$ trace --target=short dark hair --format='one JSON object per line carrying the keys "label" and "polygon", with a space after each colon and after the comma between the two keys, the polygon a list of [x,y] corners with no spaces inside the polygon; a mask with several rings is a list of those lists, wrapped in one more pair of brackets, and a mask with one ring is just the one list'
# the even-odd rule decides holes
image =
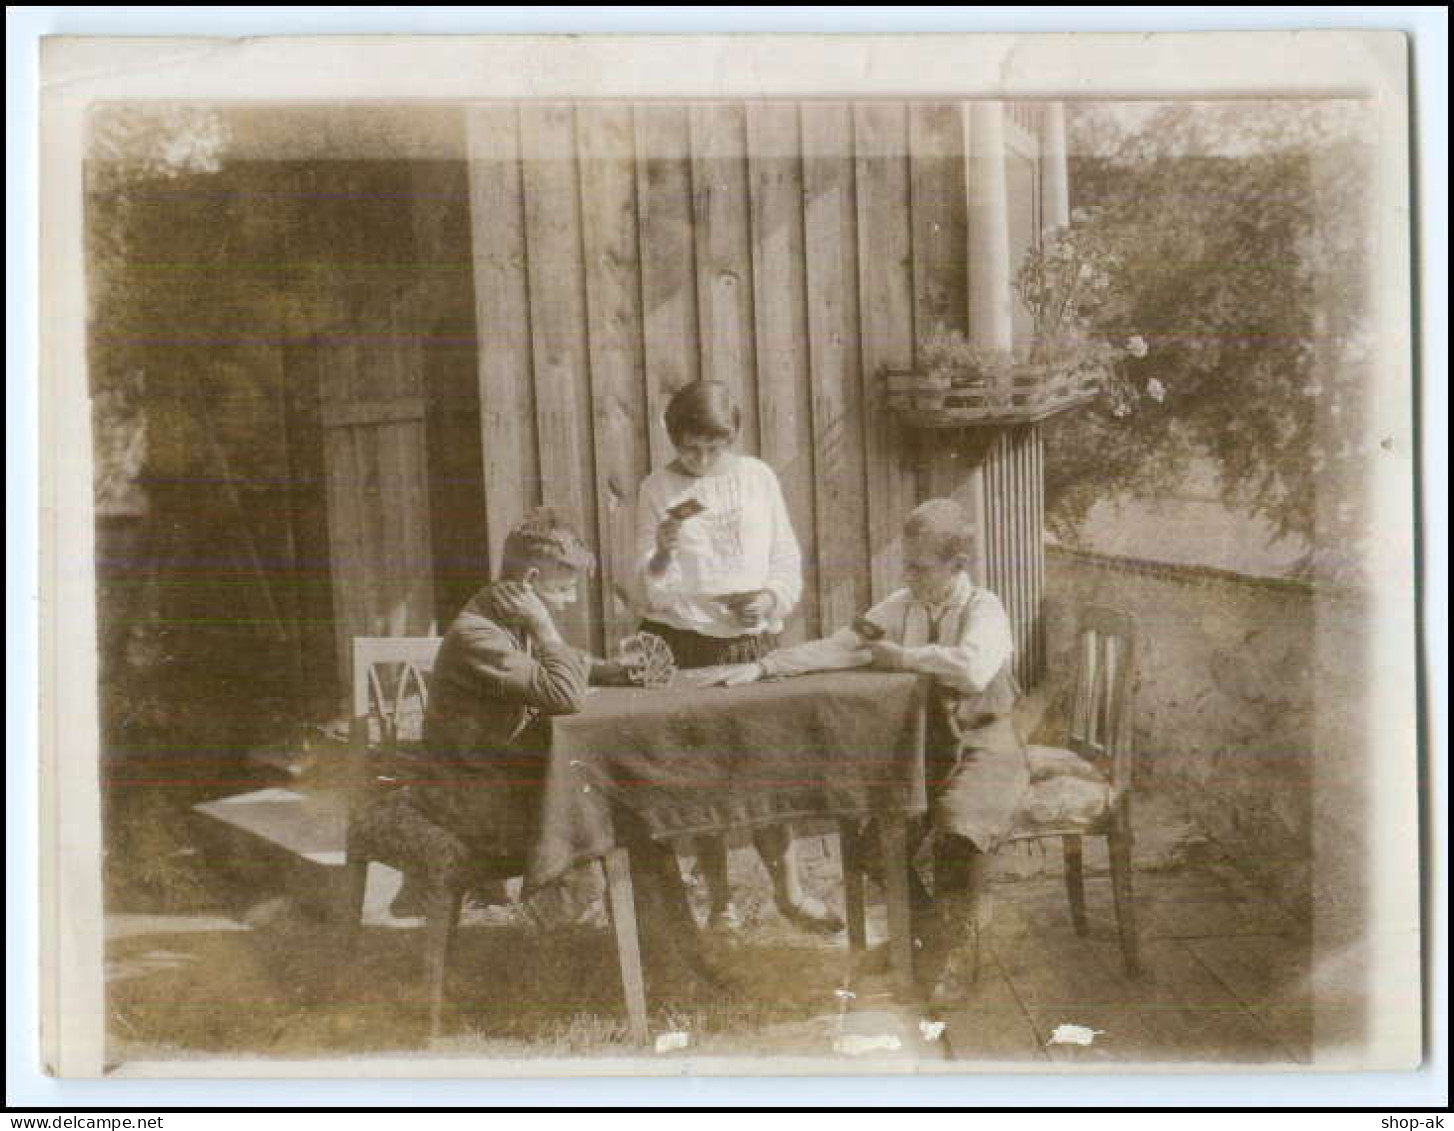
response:
{"label": "short dark hair", "polygon": [[594,573],[595,557],[585,544],[551,507],[543,506],[530,511],[508,534],[503,545],[500,573],[503,578],[519,578],[531,567],[557,566],[588,574]]}
{"label": "short dark hair", "polygon": [[928,542],[943,559],[957,561],[962,568],[967,567],[973,560],[974,537],[969,519],[963,507],[952,498],[932,498],[913,508],[906,520],[903,529],[904,537]]}
{"label": "short dark hair", "polygon": [[712,380],[700,380],[685,385],[673,395],[665,411],[665,422],[668,434],[673,443],[679,443],[688,436],[727,438],[737,435],[741,425],[741,410],[730,387],[723,382]]}

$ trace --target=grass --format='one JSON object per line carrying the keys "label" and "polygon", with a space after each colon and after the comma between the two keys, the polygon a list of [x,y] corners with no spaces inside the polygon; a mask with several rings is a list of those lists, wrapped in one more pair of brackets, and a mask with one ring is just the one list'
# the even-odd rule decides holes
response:
{"label": "grass", "polygon": [[[305,1057],[425,1051],[488,1056],[606,1056],[637,1052],[628,1041],[613,937],[598,914],[585,923],[547,931],[532,926],[528,915],[468,915],[459,932],[450,973],[451,1000],[446,1039],[430,1042],[422,965],[422,930],[393,927],[365,927],[356,954],[345,954],[342,933],[333,923],[309,917],[277,893],[237,887],[209,869],[190,845],[183,799],[141,795],[109,815],[106,895],[109,916],[162,915],[137,936],[118,931],[108,944],[108,1015],[113,1059],[226,1055]],[[836,1010],[833,992],[845,973],[844,944],[800,935],[775,916],[767,874],[750,850],[731,853],[735,893],[747,930],[739,942],[708,939],[710,953],[744,988],[731,998],[715,998],[696,980],[659,980],[651,989],[653,1032],[681,1030],[731,1051],[753,1052],[772,1026],[808,1021]],[[807,837],[800,844],[801,871],[808,891],[831,904],[839,898],[838,866],[831,838]],[[703,911],[705,888],[688,866],[688,889]]]}
{"label": "grass", "polygon": [[[428,1039],[419,929],[368,928],[356,956],[342,954],[338,932],[328,925],[289,914],[252,930],[157,933],[112,941],[109,1015],[118,1055],[133,1057],[161,1049],[184,1049],[195,1053],[309,1056],[424,1049],[502,1055],[528,1050],[532,1056],[605,1055],[629,1052],[613,943],[608,932],[578,927],[541,934],[524,925],[462,926],[451,968],[450,1040],[432,1045]],[[747,987],[742,995],[718,1000],[704,995],[699,983],[670,982],[654,988],[653,1031],[683,1030],[698,1036],[748,1036],[774,1024],[806,1020],[830,1011],[842,967],[818,947],[755,942],[737,947],[713,946],[715,957]]]}

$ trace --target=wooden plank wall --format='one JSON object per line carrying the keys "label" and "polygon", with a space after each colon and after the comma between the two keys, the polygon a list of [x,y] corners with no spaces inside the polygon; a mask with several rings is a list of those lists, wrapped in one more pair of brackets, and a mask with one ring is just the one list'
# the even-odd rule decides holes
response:
{"label": "wooden plank wall", "polygon": [[807,625],[821,625],[817,533],[815,521],[815,471],[807,307],[802,155],[797,105],[790,103],[759,103],[746,106],[751,234],[752,290],[761,300],[754,303],[757,374],[757,410],[761,457],[777,470],[790,514],[803,517],[794,524],[803,553],[804,583],[799,615],[786,625],[785,638],[795,641],[804,636]]}
{"label": "wooden plank wall", "polygon": [[805,559],[805,598],[789,632],[794,639],[832,629],[897,585],[902,517],[928,489],[953,491],[963,484],[966,460],[954,440],[925,451],[876,406],[880,367],[913,365],[916,339],[935,324],[964,328],[966,304],[963,132],[956,103],[759,102],[683,104],[542,104],[472,108],[468,122],[484,493],[493,561],[508,528],[528,506],[544,500],[565,509],[600,550],[601,570],[571,634],[601,650],[630,629],[635,494],[642,475],[672,458],[660,416],[672,392],[699,376],[721,379],[735,387],[744,411],[742,449],[766,459],[779,475]]}

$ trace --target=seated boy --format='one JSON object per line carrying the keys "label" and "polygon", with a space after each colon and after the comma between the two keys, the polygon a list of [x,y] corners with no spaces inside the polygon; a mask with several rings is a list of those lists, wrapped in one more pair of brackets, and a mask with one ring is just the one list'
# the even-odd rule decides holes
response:
{"label": "seated boy", "polygon": [[928,935],[923,955],[936,1001],[952,1001],[962,995],[966,975],[976,967],[985,861],[1008,831],[1029,782],[1027,759],[1010,717],[1018,692],[1012,671],[1013,638],[1008,617],[996,595],[974,585],[967,571],[971,547],[967,516],[953,499],[932,499],[913,509],[904,526],[903,587],[869,610],[856,626],[841,628],[830,637],[771,652],[759,662],[730,668],[722,681],[732,683],[870,665],[883,670],[921,672],[934,676],[936,689],[927,738],[932,832],[935,836],[935,922],[926,922],[927,896],[916,883],[918,934]]}
{"label": "seated boy", "polygon": [[[616,682],[618,664],[600,662],[564,642],[553,617],[577,601],[579,577],[594,570],[594,557],[581,540],[548,508],[538,508],[511,532],[505,541],[498,580],[482,588],[466,604],[443,637],[433,672],[423,734],[429,766],[406,791],[410,805],[453,834],[477,857],[522,867],[535,836],[547,769],[548,716],[576,713],[584,706],[588,682]],[[631,845],[648,944],[694,959],[695,925],[672,853],[648,841]]]}

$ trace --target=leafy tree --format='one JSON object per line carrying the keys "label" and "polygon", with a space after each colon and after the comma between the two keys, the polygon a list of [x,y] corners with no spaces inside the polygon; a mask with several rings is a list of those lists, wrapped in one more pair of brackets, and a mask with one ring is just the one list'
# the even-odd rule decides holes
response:
{"label": "leafy tree", "polygon": [[1096,311],[1097,329],[1109,336],[1142,335],[1148,355],[1125,363],[1134,398],[1108,397],[1051,424],[1047,436],[1047,518],[1057,535],[1072,541],[1093,502],[1117,494],[1156,494],[1184,474],[1194,460],[1210,458],[1219,473],[1225,503],[1269,520],[1278,535],[1306,548],[1306,570],[1350,577],[1363,520],[1359,490],[1369,455],[1356,430],[1370,362],[1366,316],[1370,240],[1367,123],[1354,103],[1167,104],[1148,110],[1087,105],[1071,113],[1072,238],[1103,250],[1111,298]]}
{"label": "leafy tree", "polygon": [[290,707],[296,685],[287,638],[297,614],[290,591],[266,565],[290,558],[286,515],[291,504],[287,396],[277,343],[289,333],[309,297],[333,290],[285,261],[279,233],[300,229],[301,201],[276,169],[231,159],[228,120],[206,107],[125,105],[105,108],[94,117],[87,166],[86,224],[90,378],[98,515],[132,512],[130,528],[103,527],[98,559],[98,622],[101,633],[102,711],[108,745],[145,751],[165,731],[173,742],[191,728],[220,743],[231,728],[249,736],[270,713]]}

